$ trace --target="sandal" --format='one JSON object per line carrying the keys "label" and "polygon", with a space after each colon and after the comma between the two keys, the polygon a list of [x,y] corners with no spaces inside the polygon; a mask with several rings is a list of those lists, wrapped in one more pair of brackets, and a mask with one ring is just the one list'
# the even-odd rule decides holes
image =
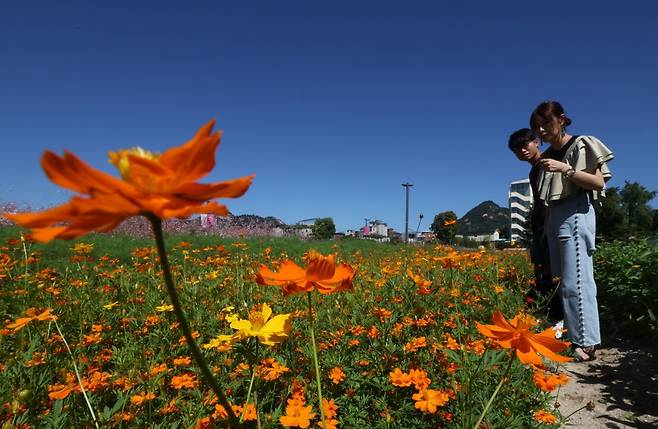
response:
{"label": "sandal", "polygon": [[594,346],[585,347],[574,345],[572,347],[572,351],[574,355],[574,362],[588,362],[596,360],[596,347]]}

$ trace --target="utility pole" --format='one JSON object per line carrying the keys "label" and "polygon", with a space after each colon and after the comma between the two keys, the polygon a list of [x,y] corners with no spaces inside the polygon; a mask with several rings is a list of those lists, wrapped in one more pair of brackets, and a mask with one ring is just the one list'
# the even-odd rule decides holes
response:
{"label": "utility pole", "polygon": [[405,221],[405,227],[404,242],[408,244],[408,227],[409,205],[409,188],[413,186],[414,185],[408,182],[407,182],[402,184],[402,186],[406,188],[406,200]]}

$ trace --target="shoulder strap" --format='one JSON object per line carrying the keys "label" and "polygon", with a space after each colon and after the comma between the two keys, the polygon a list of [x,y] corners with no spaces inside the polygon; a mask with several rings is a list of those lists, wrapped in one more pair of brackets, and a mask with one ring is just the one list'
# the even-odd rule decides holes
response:
{"label": "shoulder strap", "polygon": [[578,147],[578,143],[582,138],[583,140],[584,136],[578,136],[567,150],[564,155],[561,161],[564,162]]}

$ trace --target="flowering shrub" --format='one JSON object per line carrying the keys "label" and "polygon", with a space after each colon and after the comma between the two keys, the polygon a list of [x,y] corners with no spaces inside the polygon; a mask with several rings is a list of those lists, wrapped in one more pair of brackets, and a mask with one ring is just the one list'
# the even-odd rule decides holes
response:
{"label": "flowering shrub", "polygon": [[624,330],[625,334],[636,335],[644,341],[648,337],[658,338],[658,279],[658,247],[655,238],[651,240],[643,240],[609,243],[599,247],[595,255],[595,278],[597,283],[599,303],[602,317],[611,325]]}

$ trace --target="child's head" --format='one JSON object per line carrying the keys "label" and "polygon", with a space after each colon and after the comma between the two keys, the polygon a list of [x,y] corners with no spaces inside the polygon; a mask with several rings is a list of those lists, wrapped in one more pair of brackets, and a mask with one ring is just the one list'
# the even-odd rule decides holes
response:
{"label": "child's head", "polygon": [[522,128],[511,134],[509,138],[508,146],[517,157],[519,160],[531,162],[539,158],[540,154],[539,147],[539,139],[533,132],[533,131],[527,128]]}

